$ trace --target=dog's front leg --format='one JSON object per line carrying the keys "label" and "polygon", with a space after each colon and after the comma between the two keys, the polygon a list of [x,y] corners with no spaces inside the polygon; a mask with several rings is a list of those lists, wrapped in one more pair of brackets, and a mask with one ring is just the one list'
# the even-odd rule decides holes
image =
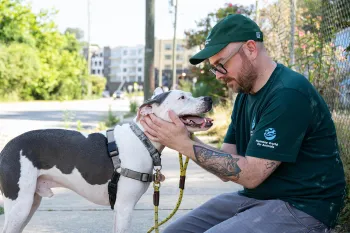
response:
{"label": "dog's front leg", "polygon": [[132,218],[133,210],[136,204],[147,189],[150,183],[145,183],[125,177],[121,177],[118,183],[117,199],[114,208],[115,212],[114,213],[114,233],[125,233],[130,231],[128,231]]}

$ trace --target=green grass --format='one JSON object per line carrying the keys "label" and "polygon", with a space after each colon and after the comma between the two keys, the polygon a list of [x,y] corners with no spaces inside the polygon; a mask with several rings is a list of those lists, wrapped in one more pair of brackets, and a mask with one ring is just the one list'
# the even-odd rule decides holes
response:
{"label": "green grass", "polygon": [[4,212],[4,211],[2,207],[0,207],[0,215],[5,213]]}

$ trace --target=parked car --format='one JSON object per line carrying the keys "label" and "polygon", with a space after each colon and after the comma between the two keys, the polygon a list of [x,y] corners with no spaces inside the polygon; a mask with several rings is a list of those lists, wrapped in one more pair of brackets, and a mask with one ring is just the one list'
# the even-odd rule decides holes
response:
{"label": "parked car", "polygon": [[102,92],[102,97],[105,98],[109,98],[110,96],[109,91],[106,90]]}
{"label": "parked car", "polygon": [[113,96],[112,94],[113,99],[123,99],[125,97],[125,93],[121,91],[117,90],[113,93]]}

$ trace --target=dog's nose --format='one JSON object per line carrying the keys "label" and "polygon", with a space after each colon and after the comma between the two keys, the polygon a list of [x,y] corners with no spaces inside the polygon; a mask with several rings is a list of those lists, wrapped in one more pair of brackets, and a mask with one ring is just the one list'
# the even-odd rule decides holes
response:
{"label": "dog's nose", "polygon": [[211,97],[209,96],[205,96],[203,99],[204,101],[212,103],[213,102]]}

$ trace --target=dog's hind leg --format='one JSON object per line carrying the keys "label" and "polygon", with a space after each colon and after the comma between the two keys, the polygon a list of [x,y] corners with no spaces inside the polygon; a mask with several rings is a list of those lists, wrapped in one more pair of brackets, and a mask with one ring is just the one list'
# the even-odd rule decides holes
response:
{"label": "dog's hind leg", "polygon": [[23,224],[21,229],[21,233],[27,224],[28,224],[35,212],[38,208],[40,205],[42,197],[36,193],[35,192],[34,197],[33,203],[29,214],[30,215],[28,215],[26,220]]}
{"label": "dog's hind leg", "polygon": [[[5,213],[6,213],[4,226],[3,233],[20,233],[24,229],[25,225],[29,220],[27,221],[28,218],[32,208],[33,202],[33,194],[31,197],[21,198],[16,199],[13,203],[12,207],[10,210],[5,208]],[[5,201],[5,207],[6,205],[6,199]]]}
{"label": "dog's hind leg", "polygon": [[[4,205],[5,218],[5,222],[4,226],[3,233],[20,233],[23,229],[30,219],[33,205],[38,205],[39,201],[35,194],[36,184],[38,175],[38,171],[33,165],[25,156],[21,155],[20,158],[20,164],[21,168],[20,173],[20,178],[18,183],[19,189],[17,198],[13,200],[5,198]],[[35,211],[34,208],[32,215]]]}

